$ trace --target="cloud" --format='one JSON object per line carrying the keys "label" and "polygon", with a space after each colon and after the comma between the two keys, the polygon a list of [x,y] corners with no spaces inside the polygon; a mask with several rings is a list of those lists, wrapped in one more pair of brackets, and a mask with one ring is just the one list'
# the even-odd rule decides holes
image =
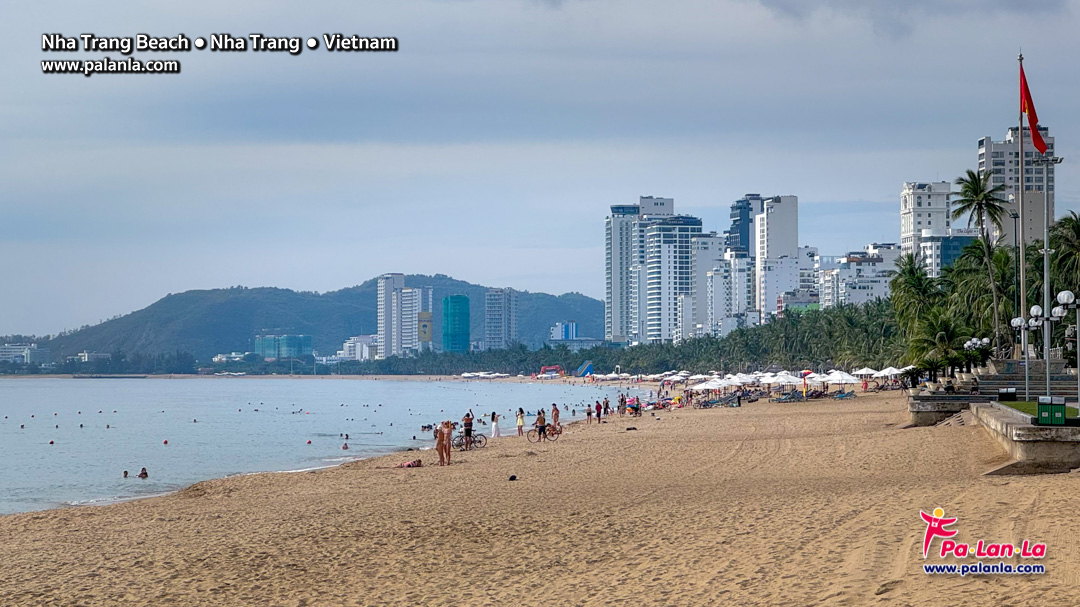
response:
{"label": "cloud", "polygon": [[779,14],[803,20],[825,13],[859,17],[870,21],[877,30],[896,35],[906,35],[918,27],[922,21],[941,17],[955,17],[967,15],[989,16],[994,15],[1036,15],[1059,14],[1068,11],[1069,0],[1035,0],[1028,2],[1017,2],[1013,0],[758,0],[762,6]]}

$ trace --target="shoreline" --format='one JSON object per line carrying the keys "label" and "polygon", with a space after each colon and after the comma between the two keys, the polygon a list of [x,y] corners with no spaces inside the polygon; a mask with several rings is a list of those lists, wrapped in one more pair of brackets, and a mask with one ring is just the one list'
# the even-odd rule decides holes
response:
{"label": "shoreline", "polygon": [[[1061,516],[1080,496],[1080,475],[997,477],[982,475],[1007,457],[979,426],[952,426],[906,429],[906,402],[896,394],[874,394],[847,401],[814,401],[796,404],[756,402],[741,408],[673,411],[597,424],[568,423],[566,433],[554,443],[530,443],[515,436],[490,441],[485,450],[452,453],[452,466],[440,468],[432,452],[421,452],[422,469],[378,469],[406,459],[398,452],[298,474],[253,474],[199,482],[168,495],[94,508],[65,508],[0,517],[8,548],[0,554],[0,597],[12,605],[113,604],[451,605],[467,600],[483,604],[546,605],[555,599],[562,604],[865,604],[887,600],[895,604],[934,605],[958,601],[979,604],[1075,604],[1080,598],[1074,575],[1080,556],[1070,539],[1080,532],[1080,520]],[[938,507],[959,519],[960,541],[1046,541],[1045,576],[927,576],[922,570],[923,559],[919,511]]]}

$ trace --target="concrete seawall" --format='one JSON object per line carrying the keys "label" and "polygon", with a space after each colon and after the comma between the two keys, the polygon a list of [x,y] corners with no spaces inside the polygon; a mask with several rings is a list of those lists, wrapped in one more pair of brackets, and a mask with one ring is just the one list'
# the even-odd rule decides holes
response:
{"label": "concrete seawall", "polygon": [[1009,454],[1013,461],[987,473],[989,474],[1035,474],[1068,472],[1080,466],[1080,427],[1032,425],[1030,416],[995,402],[991,403],[972,403],[971,409],[975,419]]}

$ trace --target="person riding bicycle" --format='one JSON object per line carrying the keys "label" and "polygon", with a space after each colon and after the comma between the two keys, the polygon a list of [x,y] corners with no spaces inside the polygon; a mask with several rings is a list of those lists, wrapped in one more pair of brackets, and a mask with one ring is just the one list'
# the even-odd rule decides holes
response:
{"label": "person riding bicycle", "polygon": [[547,428],[544,410],[540,409],[537,413],[534,423],[534,427],[536,428],[539,441],[547,441],[546,432]]}

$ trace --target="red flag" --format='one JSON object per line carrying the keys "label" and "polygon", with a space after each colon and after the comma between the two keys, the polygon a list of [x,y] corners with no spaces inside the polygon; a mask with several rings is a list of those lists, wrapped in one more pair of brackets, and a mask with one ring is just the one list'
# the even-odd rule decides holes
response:
{"label": "red flag", "polygon": [[1037,128],[1038,123],[1038,119],[1028,86],[1022,64],[1020,67],[1020,110],[1022,114],[1027,114],[1033,145],[1038,149],[1040,153],[1045,154],[1047,146]]}

